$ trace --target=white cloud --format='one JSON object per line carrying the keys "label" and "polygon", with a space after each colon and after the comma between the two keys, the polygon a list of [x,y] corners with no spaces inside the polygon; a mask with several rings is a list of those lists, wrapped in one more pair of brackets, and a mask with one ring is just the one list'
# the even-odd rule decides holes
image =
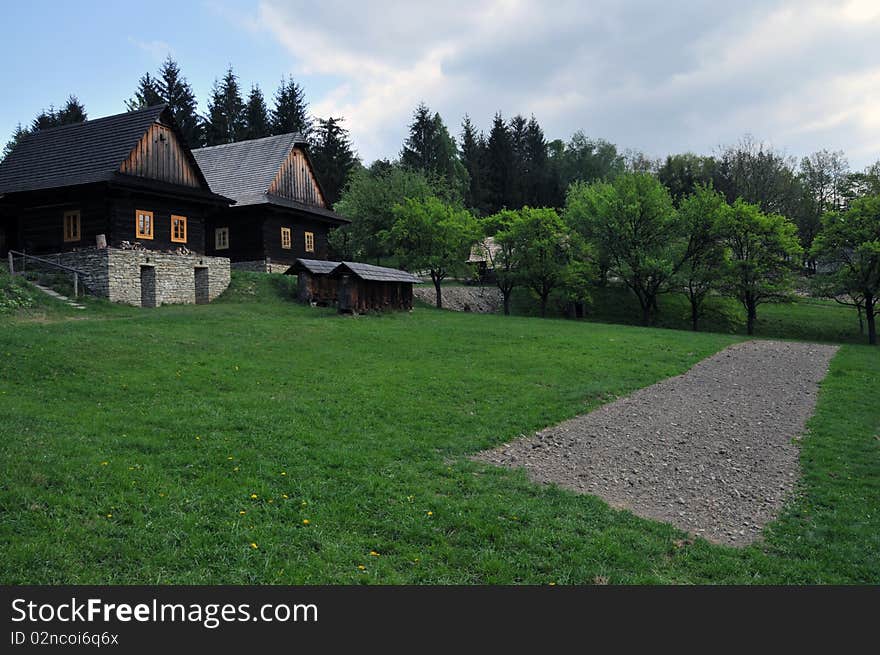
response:
{"label": "white cloud", "polygon": [[880,157],[880,66],[880,4],[873,0],[826,2],[744,0],[735,6],[688,0],[662,4],[646,0],[582,2],[541,3],[524,0],[487,0],[468,2],[326,2],[319,5],[264,0],[252,25],[268,32],[289,52],[297,73],[326,76],[337,85],[312,103],[316,115],[343,115],[364,159],[397,155],[413,108],[421,100],[440,112],[454,133],[465,112],[486,129],[494,112],[535,114],[550,137],[566,138],[577,129],[656,156],[689,149],[706,152],[749,131],[797,155],[822,147],[847,150],[854,164],[861,165]]}
{"label": "white cloud", "polygon": [[146,53],[153,59],[157,61],[163,61],[168,55],[173,54],[173,48],[166,42],[159,40],[155,40],[145,41],[129,36],[127,41]]}

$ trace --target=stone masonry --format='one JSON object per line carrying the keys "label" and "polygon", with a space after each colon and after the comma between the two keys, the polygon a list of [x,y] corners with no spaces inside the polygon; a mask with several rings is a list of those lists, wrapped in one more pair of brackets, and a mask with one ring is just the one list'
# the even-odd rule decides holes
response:
{"label": "stone masonry", "polygon": [[[85,273],[84,285],[90,294],[117,302],[140,306],[158,306],[164,304],[191,304],[197,302],[197,278],[201,294],[199,302],[211,301],[225,291],[230,281],[230,259],[194,254],[184,255],[163,252],[140,250],[124,250],[115,248],[89,249],[46,256],[45,258],[81,270]],[[155,279],[154,291],[142,289],[142,280],[151,285]],[[207,277],[203,272],[206,268]]]}
{"label": "stone masonry", "polygon": [[232,268],[239,270],[264,273],[276,273],[283,274],[290,268],[290,264],[285,264],[272,262],[269,258],[258,260],[234,262],[231,264]]}

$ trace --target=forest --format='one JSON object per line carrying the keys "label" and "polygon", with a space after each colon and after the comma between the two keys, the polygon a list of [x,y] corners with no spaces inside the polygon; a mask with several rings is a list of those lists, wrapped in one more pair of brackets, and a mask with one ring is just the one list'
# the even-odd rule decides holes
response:
{"label": "forest", "polygon": [[[343,117],[314,118],[310,113],[304,89],[290,77],[283,77],[269,104],[257,84],[245,92],[231,65],[214,83],[204,116],[200,114],[193,88],[170,56],[155,74],[144,73],[123,105],[130,110],[165,102],[191,148],[299,131],[310,144],[310,154],[331,206],[353,222],[331,235],[335,258],[390,263],[430,276],[436,288],[436,306],[442,306],[442,282],[451,277],[469,275],[464,262],[475,247],[485,254],[508,313],[511,293],[518,287],[531,290],[544,315],[550,302],[589,304],[590,290],[613,281],[623,285],[637,298],[644,324],[654,323],[660,295],[685,292],[691,307],[692,328],[698,330],[706,299],[716,293],[736,299],[745,311],[751,335],[761,304],[787,301],[804,292],[852,306],[867,329],[868,343],[877,344],[876,319],[880,306],[880,161],[862,170],[852,170],[843,151],[820,150],[798,159],[749,135],[709,154],[677,153],[656,159],[578,130],[567,139],[548,139],[536,117],[494,115],[487,135],[465,114],[456,138],[440,115],[421,102],[414,110],[405,140],[398,154],[366,165],[359,160]],[[58,109],[51,105],[26,125],[19,124],[3,151],[4,156],[31,131],[87,120],[86,108],[73,94]]]}

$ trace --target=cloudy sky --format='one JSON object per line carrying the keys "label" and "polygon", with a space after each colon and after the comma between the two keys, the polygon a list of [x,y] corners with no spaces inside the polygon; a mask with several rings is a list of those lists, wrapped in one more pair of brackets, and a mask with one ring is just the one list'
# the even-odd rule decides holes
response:
{"label": "cloudy sky", "polygon": [[465,112],[485,130],[495,113],[536,115],[549,138],[568,138],[575,129],[657,157],[684,151],[707,153],[748,133],[797,157],[821,148],[844,150],[856,169],[880,159],[880,0],[742,0],[738,2],[617,0],[531,2],[523,0],[320,2],[210,0],[202,3],[154,2],[137,8],[129,3],[80,2],[69,8],[59,3],[52,12],[21,2],[3,11],[18,28],[0,43],[5,62],[0,79],[6,98],[0,105],[0,129],[10,132],[18,121],[26,122],[43,107],[77,93],[93,118],[122,110],[142,72],[155,69],[168,52],[177,59],[204,106],[212,82],[231,63],[245,87],[257,83],[269,97],[283,74],[291,74],[304,86],[314,114],[344,116],[358,151],[366,161],[398,154],[413,107],[421,100],[440,113],[456,135]]}

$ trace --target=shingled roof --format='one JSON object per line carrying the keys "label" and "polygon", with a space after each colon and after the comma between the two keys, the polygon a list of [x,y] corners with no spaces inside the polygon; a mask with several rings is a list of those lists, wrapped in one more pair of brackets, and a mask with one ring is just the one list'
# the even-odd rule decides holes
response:
{"label": "shingled roof", "polygon": [[422,283],[419,278],[405,271],[362,263],[343,261],[332,273],[338,274],[346,269],[356,276],[364,280],[387,282],[399,282]]}
{"label": "shingled roof", "polygon": [[[151,125],[159,120],[173,126],[173,120],[165,104],[79,123],[44,129],[25,137],[0,164],[0,194],[39,190],[119,180],[129,177],[118,172],[123,163]],[[206,191],[208,186],[193,158],[192,163]]]}
{"label": "shingled roof", "polygon": [[322,274],[326,275],[331,273],[341,262],[298,258],[287,272],[287,274],[292,274],[304,271],[314,274]]}

